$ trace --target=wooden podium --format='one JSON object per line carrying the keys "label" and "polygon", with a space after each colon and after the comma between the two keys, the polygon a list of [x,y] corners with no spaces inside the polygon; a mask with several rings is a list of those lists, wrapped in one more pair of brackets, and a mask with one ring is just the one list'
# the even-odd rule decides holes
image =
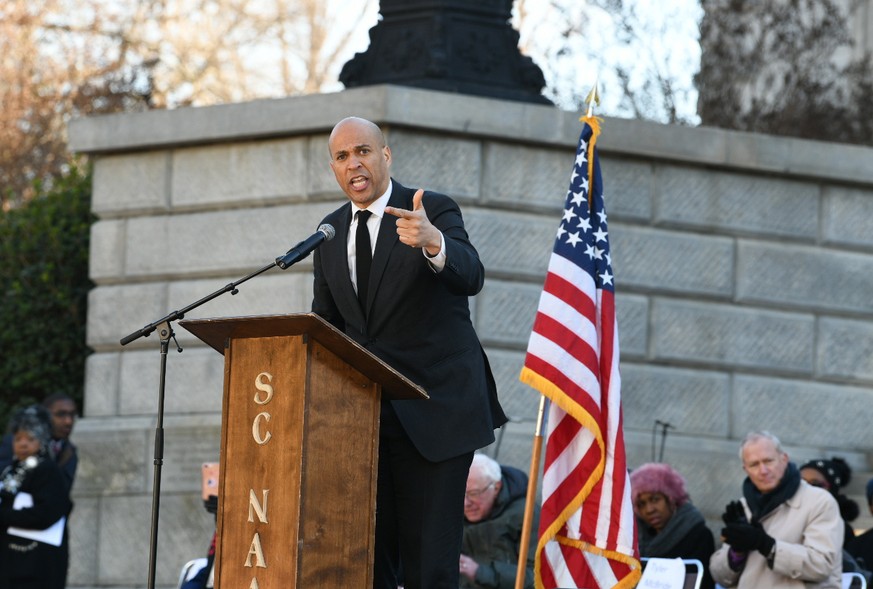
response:
{"label": "wooden podium", "polygon": [[215,575],[216,589],[276,589],[326,587],[372,587],[380,402],[382,394],[392,399],[427,399],[427,393],[315,314],[184,320],[181,325],[225,356]]}

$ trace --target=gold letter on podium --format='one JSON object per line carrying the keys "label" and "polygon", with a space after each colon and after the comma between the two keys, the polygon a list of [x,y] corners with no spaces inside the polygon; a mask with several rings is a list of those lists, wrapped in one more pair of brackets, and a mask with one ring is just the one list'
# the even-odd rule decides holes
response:
{"label": "gold letter on podium", "polygon": [[267,504],[269,489],[262,489],[263,503],[259,503],[253,489],[250,489],[249,507],[248,516],[248,522],[254,523],[253,512],[257,513],[258,518],[261,523],[268,524],[267,513]]}
{"label": "gold letter on podium", "polygon": [[266,565],[260,541],[259,533],[255,533],[246,559],[245,566],[248,567],[252,567],[252,556],[255,555],[255,566],[263,568],[266,568]]}

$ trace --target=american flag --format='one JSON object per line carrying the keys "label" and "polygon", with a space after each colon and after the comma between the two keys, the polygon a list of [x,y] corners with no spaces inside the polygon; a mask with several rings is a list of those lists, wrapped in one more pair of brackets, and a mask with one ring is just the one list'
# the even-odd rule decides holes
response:
{"label": "american flag", "polygon": [[558,229],[520,380],[534,387],[549,399],[539,536],[535,565],[536,589],[634,587],[641,576],[626,460],[620,394],[618,329],[615,318],[614,286],[600,168],[594,144],[599,133],[599,119],[587,116],[581,133],[562,218]]}

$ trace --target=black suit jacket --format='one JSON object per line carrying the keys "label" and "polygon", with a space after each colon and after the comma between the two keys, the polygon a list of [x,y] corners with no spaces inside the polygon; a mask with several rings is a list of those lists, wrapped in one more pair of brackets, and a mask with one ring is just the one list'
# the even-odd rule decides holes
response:
{"label": "black suit jacket", "polygon": [[[430,400],[391,401],[394,409],[417,450],[428,460],[441,461],[483,447],[494,441],[494,429],[507,421],[498,401],[495,383],[486,357],[470,320],[468,297],[477,294],[484,284],[484,269],[464,227],[460,208],[446,195],[425,192],[422,202],[430,220],[444,235],[447,258],[445,268],[439,274],[433,271],[419,248],[412,248],[401,243],[396,232],[396,217],[386,214],[381,222],[373,258],[365,318],[349,276],[347,244],[353,206],[348,202],[322,220],[336,228],[335,238],[322,244],[314,255],[314,297],[311,309],[428,392]],[[394,181],[389,206],[411,210],[414,192]]]}

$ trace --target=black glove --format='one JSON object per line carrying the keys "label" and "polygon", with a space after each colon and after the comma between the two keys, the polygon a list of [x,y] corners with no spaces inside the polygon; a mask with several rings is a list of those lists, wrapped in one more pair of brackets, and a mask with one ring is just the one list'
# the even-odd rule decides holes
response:
{"label": "black glove", "polygon": [[756,550],[766,557],[769,556],[775,544],[775,540],[771,537],[760,527],[745,523],[731,523],[721,530],[721,534],[725,542],[731,546],[735,551],[748,552],[752,550]]}
{"label": "black glove", "polygon": [[722,515],[722,519],[725,524],[744,523],[748,523],[743,504],[739,501],[732,501],[726,506],[725,511]]}

